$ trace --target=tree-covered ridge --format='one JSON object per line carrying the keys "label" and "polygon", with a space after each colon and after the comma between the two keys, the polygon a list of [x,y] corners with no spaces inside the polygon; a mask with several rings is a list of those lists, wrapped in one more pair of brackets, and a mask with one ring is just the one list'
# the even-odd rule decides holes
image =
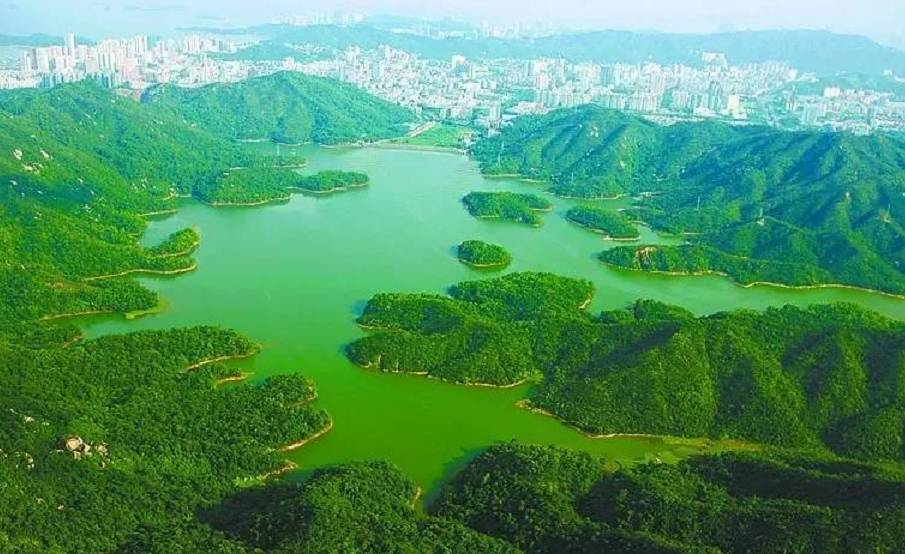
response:
{"label": "tree-covered ridge", "polygon": [[361,91],[351,85],[323,78],[282,71],[273,75],[250,79],[237,83],[217,84],[191,89],[168,86],[161,86],[147,91],[143,101],[216,135],[233,139],[267,139],[283,143],[313,142],[323,144],[366,142],[396,137],[404,134],[406,124],[413,119],[411,112]]}
{"label": "tree-covered ridge", "polygon": [[466,208],[472,216],[480,218],[498,218],[539,227],[543,222],[538,212],[552,211],[552,204],[547,200],[532,194],[524,194],[509,192],[471,192],[462,199]]}
{"label": "tree-covered ridge", "polygon": [[[154,295],[131,283],[102,283],[88,279],[125,274],[139,270],[170,273],[193,269],[189,248],[167,252],[142,248],[137,241],[146,224],[142,215],[175,209],[177,197],[191,195],[210,204],[260,203],[286,197],[303,178],[293,170],[304,161],[257,155],[235,145],[232,135],[222,136],[188,124],[161,105],[143,104],[85,82],[43,90],[0,91],[0,275],[0,279],[9,293],[0,307],[0,316],[5,323],[68,313],[103,311],[140,311],[158,305]],[[366,121],[373,101],[368,97],[342,107],[346,117]],[[329,100],[329,88],[340,84],[318,80],[318,89]],[[258,86],[283,80],[276,76],[260,80]],[[241,105],[223,108],[241,112]]]}
{"label": "tree-covered ridge", "polygon": [[571,208],[566,215],[569,220],[577,224],[603,234],[606,238],[614,240],[636,240],[640,238],[640,234],[635,224],[622,212],[591,205],[584,205]]}
{"label": "tree-covered ridge", "polygon": [[323,429],[330,422],[324,413],[307,407],[315,395],[311,384],[296,375],[272,377],[259,386],[236,385],[217,388],[216,381],[234,371],[216,364],[201,365],[225,357],[250,355],[257,347],[239,334],[217,328],[201,327],[191,329],[147,332],[107,337],[66,347],[47,346],[36,350],[13,342],[0,344],[4,370],[0,376],[0,419],[4,420],[0,430],[0,513],[0,546],[17,545],[25,552],[114,552],[142,529],[171,528],[178,536],[197,525],[197,511],[235,492],[238,484],[255,482],[285,466],[275,450]]}
{"label": "tree-covered ridge", "polygon": [[457,250],[457,254],[458,258],[461,262],[474,267],[483,268],[499,268],[507,266],[511,263],[511,255],[502,246],[491,244],[478,240],[467,240],[458,245]]}
{"label": "tree-covered ridge", "polygon": [[[238,552],[294,553],[299,552],[466,552],[515,553],[516,549],[507,543],[476,532],[457,522],[425,515],[416,509],[422,491],[396,468],[384,462],[360,462],[317,470],[311,478],[302,483],[283,484],[241,492],[205,513],[204,519],[218,533],[222,533]],[[147,552],[150,547],[171,551],[208,551],[213,541],[210,536],[174,538],[160,534],[143,537],[131,545],[130,552]]]}
{"label": "tree-covered ridge", "polygon": [[48,315],[94,311],[147,310],[158,303],[152,294],[132,284],[104,284],[90,279],[136,271],[177,272],[193,268],[190,251],[164,253],[140,247],[136,239],[146,226],[142,215],[175,208],[175,196],[192,193],[196,187],[214,178],[222,168],[240,164],[246,157],[228,142],[185,125],[136,102],[85,82],[42,91],[20,90],[0,93],[0,211],[0,272],[11,293],[1,307],[5,322],[18,317],[28,320]]}
{"label": "tree-covered ridge", "polygon": [[905,391],[898,377],[905,365],[905,326],[848,304],[800,308],[788,307],[757,312],[743,310],[698,318],[681,309],[643,300],[626,310],[606,312],[593,319],[585,310],[592,292],[590,283],[550,275],[530,273],[456,285],[449,296],[391,294],[374,296],[358,322],[377,331],[349,345],[348,354],[353,362],[387,371],[420,372],[456,382],[506,385],[539,375],[544,379],[532,392],[531,404],[591,433],[606,434],[632,433],[740,439],[783,446],[806,446],[830,450],[841,455],[868,460],[905,460]]}
{"label": "tree-covered ridge", "polygon": [[905,358],[905,326],[848,304],[817,306],[806,309],[788,307],[761,312],[737,311],[700,318],[650,303],[641,303],[628,310],[603,313],[597,322],[573,326],[561,335],[560,350],[547,377],[532,398],[532,402],[593,433],[642,433],[739,438],[784,446],[813,446],[863,460],[905,460],[905,407],[899,378]]}
{"label": "tree-covered ridge", "polygon": [[530,553],[629,552],[649,553],[734,552],[894,552],[904,539],[905,479],[902,474],[831,457],[789,453],[735,453],[694,457],[675,465],[653,463],[610,472],[587,454],[550,447],[534,447],[511,444],[493,447],[479,457],[445,487],[431,512],[511,542]]}
{"label": "tree-covered ridge", "polygon": [[485,174],[513,174],[550,182],[554,193],[564,196],[590,199],[611,198],[631,193],[659,190],[659,182],[680,177],[684,163],[703,154],[715,145],[736,137],[746,131],[713,122],[687,123],[666,127],[617,111],[589,105],[572,109],[558,110],[545,115],[520,117],[498,135],[479,142],[473,147],[473,154]]}
{"label": "tree-covered ridge", "polygon": [[791,286],[807,287],[832,282],[831,274],[813,265],[792,262],[786,263],[731,255],[712,247],[701,245],[690,245],[668,246],[620,247],[600,252],[598,257],[603,263],[632,270],[681,275],[698,275],[715,274],[728,276],[740,284],[747,285],[758,283],[780,283]]}
{"label": "tree-covered ridge", "polygon": [[546,321],[570,316],[588,303],[593,291],[591,283],[538,273],[518,273],[487,281],[461,283],[450,289],[450,296],[395,294],[379,294],[370,300],[358,321],[360,325],[375,332],[347,346],[347,355],[356,364],[385,371],[420,373],[455,382],[511,385],[540,375],[542,360],[535,351],[544,345],[538,343],[538,329]]}
{"label": "tree-covered ridge", "polygon": [[348,171],[326,170],[304,177],[294,186],[304,191],[319,193],[330,193],[344,191],[349,189],[366,187],[369,183],[369,178],[367,174],[359,172]]}
{"label": "tree-covered ridge", "polygon": [[[553,191],[566,196],[597,198],[634,194],[636,201],[629,214],[659,230],[685,235],[693,248],[662,249],[663,258],[649,268],[663,271],[726,272],[743,282],[770,281],[786,284],[841,284],[905,294],[905,142],[882,135],[866,137],[815,132],[787,132],[761,128],[739,128],[713,122],[660,126],[635,117],[589,106],[521,119],[497,137],[480,142],[474,152],[487,173],[517,173],[551,182]],[[606,254],[608,261],[636,269],[648,269],[644,262],[630,261],[640,249]],[[696,259],[679,261],[685,255]]]}
{"label": "tree-covered ridge", "polygon": [[[837,34],[825,31],[801,30],[768,30],[697,34],[610,30],[557,34],[545,37],[517,39],[483,38],[452,38],[436,39],[408,33],[399,33],[365,24],[350,26],[319,25],[302,27],[286,24],[270,24],[240,29],[199,29],[208,32],[263,36],[269,37],[265,44],[281,53],[277,46],[284,44],[316,44],[342,50],[354,45],[368,50],[387,45],[431,58],[447,60],[454,55],[464,55],[469,58],[512,58],[529,60],[544,57],[563,58],[576,62],[592,61],[598,63],[632,63],[641,64],[652,61],[664,64],[701,65],[701,52],[724,52],[732,64],[759,63],[769,60],[788,61],[794,67],[824,75],[833,75],[840,72],[858,72],[878,75],[891,69],[900,75],[905,73],[905,55],[901,50],[879,44],[863,36]],[[284,55],[271,59],[282,60]]]}

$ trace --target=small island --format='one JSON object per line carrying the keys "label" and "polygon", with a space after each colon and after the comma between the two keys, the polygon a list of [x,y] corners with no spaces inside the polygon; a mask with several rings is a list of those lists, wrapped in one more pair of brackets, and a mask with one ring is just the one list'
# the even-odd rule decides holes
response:
{"label": "small island", "polygon": [[304,177],[295,184],[295,188],[301,189],[302,191],[319,194],[326,194],[344,191],[355,188],[359,188],[366,187],[369,183],[369,178],[367,174],[356,172],[329,170],[319,172],[316,174]]}
{"label": "small island", "polygon": [[458,247],[457,253],[459,261],[474,268],[487,269],[501,269],[507,266],[511,263],[511,256],[502,246],[491,244],[478,240],[469,240],[461,243]]}
{"label": "small island", "polygon": [[543,223],[537,212],[547,212],[552,211],[553,207],[549,201],[536,195],[507,192],[471,192],[463,198],[463,202],[471,215],[478,218],[497,218],[519,223],[535,226],[539,226]]}
{"label": "small island", "polygon": [[603,234],[606,240],[621,241],[632,241],[641,239],[637,228],[627,216],[620,212],[594,206],[578,206],[569,210],[566,215],[569,220],[576,224],[596,232]]}

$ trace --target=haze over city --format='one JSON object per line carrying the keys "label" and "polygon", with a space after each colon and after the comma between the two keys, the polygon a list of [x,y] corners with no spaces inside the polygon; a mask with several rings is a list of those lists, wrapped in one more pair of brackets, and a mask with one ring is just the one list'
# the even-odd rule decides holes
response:
{"label": "haze over city", "polygon": [[555,2],[521,2],[514,0],[434,0],[430,2],[411,0],[347,0],[342,2],[273,0],[252,3],[234,0],[201,0],[190,2],[167,0],[138,1],[134,0],[88,2],[9,0],[0,7],[0,33],[10,33],[21,29],[58,34],[72,30],[88,35],[106,36],[121,33],[145,32],[165,33],[183,25],[210,25],[237,26],[261,23],[288,15],[339,10],[343,11],[431,17],[454,17],[468,20],[532,24],[543,23],[571,29],[604,28],[639,29],[673,32],[709,32],[740,29],[803,28],[831,30],[836,32],[862,34],[884,43],[904,47],[905,39],[900,23],[905,20],[905,3],[895,0],[868,0],[857,2],[846,0],[752,0],[744,2],[729,2],[713,0],[690,0],[679,2],[664,0],[641,0],[633,2],[566,0]]}

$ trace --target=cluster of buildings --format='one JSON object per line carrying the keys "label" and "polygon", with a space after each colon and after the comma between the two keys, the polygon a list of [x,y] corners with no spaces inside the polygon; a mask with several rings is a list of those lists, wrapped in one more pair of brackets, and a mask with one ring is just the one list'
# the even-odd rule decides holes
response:
{"label": "cluster of buildings", "polygon": [[[157,83],[197,86],[217,82],[229,82],[285,70],[339,79],[432,119],[456,121],[493,132],[516,116],[593,103],[612,109],[636,113],[663,122],[717,118],[741,124],[752,123],[788,128],[815,127],[864,133],[882,130],[905,131],[905,102],[897,100],[893,93],[821,87],[815,77],[801,74],[787,63],[773,62],[733,65],[721,53],[703,53],[697,65],[571,63],[563,59],[468,59],[458,54],[447,60],[428,59],[385,45],[369,51],[354,46],[334,53],[319,45],[296,45],[301,55],[280,60],[243,60],[234,42],[194,35],[178,39],[152,41],[143,36],[122,40],[104,40],[94,44],[80,44],[71,33],[57,46],[24,49],[19,70],[0,70],[0,88],[50,86],[93,77],[107,87],[140,90]],[[293,24],[356,24],[362,16],[351,14],[297,16]]]}
{"label": "cluster of buildings", "polygon": [[885,93],[867,90],[846,89],[836,86],[822,87],[822,92],[803,94],[796,90],[785,91],[782,98],[785,112],[793,115],[806,127],[824,127],[835,130],[849,131],[858,134],[867,134],[878,130],[905,131],[905,99],[896,99],[892,93]]}
{"label": "cluster of buildings", "polygon": [[310,13],[299,15],[294,15],[283,18],[273,19],[270,23],[277,24],[285,24],[297,26],[333,25],[344,26],[355,25],[364,21],[367,15],[360,13],[348,13],[337,11],[330,13]]}
{"label": "cluster of buildings", "polygon": [[[498,38],[503,39],[536,38],[555,34],[558,30],[553,24],[543,22],[527,24],[518,22],[506,24],[494,24],[486,20],[477,25],[450,19],[440,19],[436,20],[400,18],[394,22],[392,17],[388,17],[381,27],[392,32],[403,34],[410,34],[438,39],[451,38]],[[309,13],[273,19],[270,23],[300,26],[310,26],[325,25],[348,26],[360,24],[367,19],[367,15],[360,13],[349,13],[337,11],[330,13]]]}
{"label": "cluster of buildings", "polygon": [[[330,59],[307,63],[285,60],[281,68],[335,78],[354,84],[376,95],[437,119],[450,119],[492,130],[516,116],[593,103],[612,109],[640,114],[664,122],[715,118],[739,124],[762,124],[785,128],[815,127],[864,134],[880,130],[905,131],[905,103],[892,92],[825,87],[809,94],[802,93],[815,88],[816,77],[804,75],[784,61],[731,65],[722,53],[702,53],[699,65],[571,63],[563,59],[540,59],[530,60],[494,59],[471,60],[459,55],[447,60],[428,60],[404,51],[383,46],[369,52],[352,47]],[[885,77],[894,83],[894,75]]]}
{"label": "cluster of buildings", "polygon": [[19,69],[0,72],[0,88],[51,87],[65,83],[93,79],[110,88],[126,87],[139,90],[156,83],[173,83],[189,86],[219,81],[238,80],[248,75],[238,64],[221,63],[212,58],[210,54],[225,54],[237,51],[237,44],[217,39],[193,35],[178,39],[152,41],[148,36],[138,36],[128,39],[106,39],[93,44],[79,43],[75,35],[68,33],[60,45],[22,49]]}

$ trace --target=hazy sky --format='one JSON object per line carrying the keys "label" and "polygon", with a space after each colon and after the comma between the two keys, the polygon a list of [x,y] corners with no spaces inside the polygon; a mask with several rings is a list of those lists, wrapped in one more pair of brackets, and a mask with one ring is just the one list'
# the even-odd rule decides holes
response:
{"label": "hazy sky", "polygon": [[549,21],[560,25],[605,28],[627,28],[701,32],[738,28],[813,28],[865,34],[882,41],[905,45],[905,0],[618,0],[294,0],[0,0],[0,33],[20,34],[34,32],[62,33],[71,29],[89,36],[112,35],[136,32],[164,32],[180,25],[238,25],[266,22],[274,17],[311,12],[327,12],[336,10],[433,16],[445,15],[476,20],[511,21]]}

